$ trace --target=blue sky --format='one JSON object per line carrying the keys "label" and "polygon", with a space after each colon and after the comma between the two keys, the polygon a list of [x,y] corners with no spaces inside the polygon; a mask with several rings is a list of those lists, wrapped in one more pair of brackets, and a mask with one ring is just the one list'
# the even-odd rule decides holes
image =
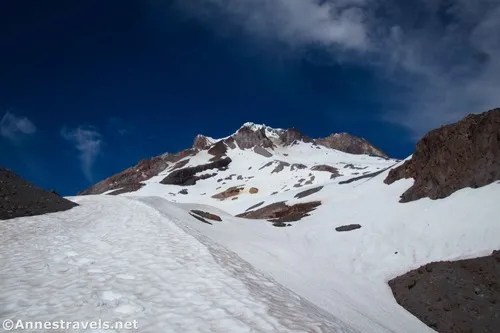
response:
{"label": "blue sky", "polygon": [[189,147],[198,132],[214,137],[226,136],[248,121],[279,127],[297,127],[310,136],[317,137],[343,131],[366,138],[394,157],[401,158],[411,154],[416,140],[428,130],[459,119],[466,114],[485,111],[500,104],[500,41],[491,31],[500,30],[500,5],[495,1],[446,1],[414,0],[404,3],[394,0],[367,1],[359,0],[261,0],[123,1],[50,1],[3,0],[0,4],[0,163],[40,186],[55,189],[65,195],[70,195],[145,158]]}

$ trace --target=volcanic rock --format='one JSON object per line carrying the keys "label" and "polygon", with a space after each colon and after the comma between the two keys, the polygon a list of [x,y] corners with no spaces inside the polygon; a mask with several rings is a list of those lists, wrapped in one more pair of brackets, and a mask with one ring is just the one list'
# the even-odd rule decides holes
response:
{"label": "volcanic rock", "polygon": [[266,136],[264,128],[259,129],[255,130],[247,126],[242,126],[233,136],[234,140],[241,149],[245,149],[252,148],[256,146],[260,146],[264,148],[270,148],[274,146],[271,140]]}
{"label": "volcanic rock", "polygon": [[79,205],[71,201],[63,198],[57,194],[40,188],[26,181],[16,174],[7,169],[0,167],[0,219],[3,220],[19,217],[31,216],[64,211],[68,210]]}
{"label": "volcanic rock", "polygon": [[459,122],[439,128],[429,132],[417,143],[415,152],[410,159],[400,166],[390,171],[384,182],[390,184],[402,178],[413,178],[415,181],[412,187],[402,194],[400,202],[409,202],[425,197],[436,199],[444,198],[458,190],[466,187],[477,188],[492,183],[500,178],[500,108],[477,115],[471,114]]}
{"label": "volcanic rock", "polygon": [[135,188],[139,190],[140,186],[138,184],[156,175],[168,167],[168,161],[160,157],[156,157],[149,160],[147,159],[142,160],[135,166],[127,169],[113,176],[101,181],[89,188],[78,193],[78,195],[86,195],[101,194],[109,190],[125,188],[131,189]]}
{"label": "volcanic rock", "polygon": [[299,199],[310,195],[320,191],[323,187],[324,186],[320,186],[311,189],[305,190],[296,194],[294,197]]}
{"label": "volcanic rock", "polygon": [[217,215],[207,212],[199,210],[191,210],[191,213],[198,215],[206,219],[217,221],[222,221],[221,217]]}
{"label": "volcanic rock", "polygon": [[337,133],[331,135],[327,137],[314,140],[316,144],[324,146],[328,148],[334,149],[353,154],[367,154],[375,156],[387,157],[387,155],[378,148],[373,145],[365,139],[353,136],[347,133]]}
{"label": "volcanic rock", "polygon": [[492,255],[473,259],[454,261],[433,262],[389,281],[389,285],[398,303],[423,322],[433,329],[441,333],[473,332],[496,333],[500,325],[500,261],[498,257],[498,252],[494,251]]}
{"label": "volcanic rock", "polygon": [[272,222],[288,222],[297,221],[305,217],[310,215],[308,214],[322,203],[319,201],[314,201],[312,202],[295,204],[289,207],[285,202],[280,202],[274,203],[256,210],[242,213],[235,216],[250,219],[267,219]]}
{"label": "volcanic rock", "polygon": [[195,175],[198,173],[206,170],[213,169],[222,169],[227,166],[231,163],[231,159],[227,157],[228,158],[223,158],[213,162],[201,165],[176,170],[172,172],[160,182],[161,184],[182,185],[194,185],[199,179],[204,179],[217,175],[213,174],[198,176]]}
{"label": "volcanic rock", "polygon": [[335,228],[336,231],[341,232],[351,231],[353,230],[360,229],[361,227],[361,225],[357,224],[349,224],[351,225],[346,225],[338,227]]}
{"label": "volcanic rock", "polygon": [[212,144],[205,135],[198,134],[195,138],[193,145],[194,150],[195,149],[202,150],[208,149],[211,145]]}

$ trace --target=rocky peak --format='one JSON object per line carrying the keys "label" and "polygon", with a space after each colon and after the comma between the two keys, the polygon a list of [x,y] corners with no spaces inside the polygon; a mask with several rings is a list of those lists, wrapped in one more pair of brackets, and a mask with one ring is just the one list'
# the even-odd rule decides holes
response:
{"label": "rocky peak", "polygon": [[231,135],[241,149],[247,149],[252,148],[256,146],[260,146],[266,148],[270,148],[274,146],[273,142],[270,140],[266,134],[266,127],[248,126],[243,125],[235,134]]}
{"label": "rocky peak", "polygon": [[332,134],[327,137],[314,140],[316,144],[324,146],[328,148],[339,150],[347,153],[356,154],[366,154],[384,157],[389,157],[385,153],[373,145],[365,139],[353,136],[348,133],[342,132],[344,133],[336,133]]}
{"label": "rocky peak", "polygon": [[295,142],[297,141],[312,142],[312,139],[304,135],[296,128],[291,128],[281,132],[279,139],[280,143],[285,146],[290,145]]}
{"label": "rocky peak", "polygon": [[212,144],[213,142],[207,137],[201,134],[199,134],[195,137],[194,142],[192,148],[200,150],[204,150],[209,148]]}

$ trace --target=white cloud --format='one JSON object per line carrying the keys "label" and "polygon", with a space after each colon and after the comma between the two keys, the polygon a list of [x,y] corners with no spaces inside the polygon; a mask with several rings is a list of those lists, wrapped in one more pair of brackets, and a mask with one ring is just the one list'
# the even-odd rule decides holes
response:
{"label": "white cloud", "polygon": [[351,60],[355,65],[369,66],[392,85],[402,88],[386,94],[388,105],[397,105],[388,109],[382,118],[406,127],[417,137],[431,129],[459,119],[469,113],[479,113],[500,105],[500,40],[495,32],[500,30],[500,0],[459,0],[453,1],[437,0],[197,0],[179,2],[180,7],[222,30],[238,26],[249,35],[259,40],[269,40],[293,46],[321,45],[330,52],[332,59]]}
{"label": "white cloud", "polygon": [[7,111],[0,121],[0,135],[12,141],[18,141],[22,136],[29,135],[36,133],[36,128],[34,124],[26,117],[19,117]]}
{"label": "white cloud", "polygon": [[69,131],[65,126],[61,131],[63,138],[73,143],[80,154],[79,157],[80,157],[82,170],[86,178],[91,182],[93,181],[92,172],[92,168],[96,158],[101,151],[102,137],[100,133],[92,127],[81,126]]}
{"label": "white cloud", "polygon": [[195,0],[191,1],[179,1],[179,5],[186,10],[202,18],[210,19],[214,17],[228,19],[235,24],[239,25],[249,33],[264,38],[271,38],[293,46],[303,44],[317,44],[336,45],[340,47],[359,49],[365,48],[367,43],[365,27],[363,23],[363,11],[359,9],[364,5],[365,0],[320,1],[310,0],[248,0],[244,1],[238,0]]}

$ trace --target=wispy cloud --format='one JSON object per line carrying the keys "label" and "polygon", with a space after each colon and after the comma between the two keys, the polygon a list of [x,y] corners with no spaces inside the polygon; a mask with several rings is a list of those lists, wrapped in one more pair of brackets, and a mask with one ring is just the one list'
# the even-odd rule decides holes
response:
{"label": "wispy cloud", "polygon": [[0,135],[5,138],[14,142],[19,142],[23,137],[28,135],[32,135],[36,133],[36,128],[34,124],[26,117],[21,116],[17,116],[10,112],[6,112],[0,121]]}
{"label": "wispy cloud", "polygon": [[332,59],[348,60],[357,65],[369,66],[390,84],[400,89],[386,92],[387,103],[393,106],[382,117],[387,120],[405,126],[417,137],[432,128],[457,120],[466,114],[481,112],[500,105],[500,40],[494,31],[500,31],[500,2],[496,0],[458,0],[452,1],[442,0],[259,0],[195,0],[185,1],[178,5],[188,12],[227,31],[227,24],[238,26],[249,36],[258,40],[270,40],[296,47],[306,47],[312,44],[321,46],[331,54]]}
{"label": "wispy cloud", "polygon": [[80,154],[79,157],[81,161],[81,167],[85,176],[89,182],[93,182],[92,169],[96,158],[101,150],[102,140],[102,136],[95,128],[88,126],[81,126],[71,130],[65,127],[60,131],[63,138],[73,143]]}
{"label": "wispy cloud", "polygon": [[108,126],[113,134],[116,136],[123,136],[131,134],[133,130],[133,127],[129,125],[125,124],[125,123],[121,118],[115,117],[110,117],[108,120]]}

